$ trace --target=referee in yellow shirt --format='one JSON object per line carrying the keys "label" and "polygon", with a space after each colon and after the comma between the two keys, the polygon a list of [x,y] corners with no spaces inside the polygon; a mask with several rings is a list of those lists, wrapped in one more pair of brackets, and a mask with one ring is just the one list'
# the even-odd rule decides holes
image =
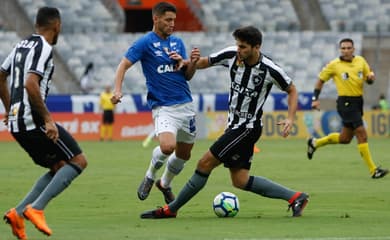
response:
{"label": "referee in yellow shirt", "polygon": [[100,140],[102,141],[106,139],[112,141],[113,135],[114,114],[114,110],[115,106],[110,100],[113,95],[111,91],[111,87],[110,86],[106,86],[104,91],[100,94],[100,107],[103,111],[102,119],[102,123],[100,129]]}
{"label": "referee in yellow shirt", "polygon": [[312,159],[315,150],[329,144],[349,144],[355,135],[356,137],[360,154],[369,169],[370,174],[373,179],[383,178],[388,173],[388,169],[383,169],[376,166],[372,159],[367,140],[367,133],[363,124],[363,83],[372,84],[375,79],[375,75],[363,57],[354,55],[354,43],[352,39],[346,38],[339,41],[340,56],[327,64],[319,74],[319,78],[316,82],[312,102],[312,109],[319,109],[320,105],[319,96],[324,83],[332,78],[336,86],[338,95],[337,102],[337,110],[342,120],[343,127],[340,133],[331,133],[324,137],[318,139],[311,137],[307,143],[307,155],[309,159]]}

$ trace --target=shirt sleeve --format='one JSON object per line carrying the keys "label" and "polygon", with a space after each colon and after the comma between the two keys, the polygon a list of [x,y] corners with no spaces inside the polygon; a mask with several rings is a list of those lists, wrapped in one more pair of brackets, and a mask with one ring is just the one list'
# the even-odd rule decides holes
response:
{"label": "shirt sleeve", "polygon": [[329,79],[333,77],[334,73],[334,61],[331,61],[322,69],[318,76],[320,80],[324,81],[325,82],[329,80]]}
{"label": "shirt sleeve", "polygon": [[145,38],[143,37],[135,41],[133,45],[131,45],[125,54],[125,57],[133,64],[140,60],[142,58],[144,46],[145,44]]}
{"label": "shirt sleeve", "polygon": [[237,47],[235,46],[232,46],[225,48],[217,52],[213,53],[209,55],[209,59],[210,65],[214,66],[217,65],[221,65],[227,67],[229,66],[229,60],[237,55]]}

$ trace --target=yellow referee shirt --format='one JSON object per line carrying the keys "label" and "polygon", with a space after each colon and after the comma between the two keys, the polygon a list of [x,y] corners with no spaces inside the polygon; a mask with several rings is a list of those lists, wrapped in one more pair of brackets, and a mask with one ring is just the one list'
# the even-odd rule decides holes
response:
{"label": "yellow referee shirt", "polygon": [[113,95],[113,93],[109,92],[110,93],[104,92],[102,92],[100,96],[100,107],[104,110],[112,110],[116,107],[114,106],[116,105],[112,104],[111,100],[110,100]]}
{"label": "yellow referee shirt", "polygon": [[335,83],[337,90],[339,96],[363,96],[363,84],[371,70],[368,64],[364,58],[360,56],[355,56],[351,61],[344,61],[339,58],[337,58],[329,62],[322,70],[319,74],[319,79],[325,82],[332,78]]}

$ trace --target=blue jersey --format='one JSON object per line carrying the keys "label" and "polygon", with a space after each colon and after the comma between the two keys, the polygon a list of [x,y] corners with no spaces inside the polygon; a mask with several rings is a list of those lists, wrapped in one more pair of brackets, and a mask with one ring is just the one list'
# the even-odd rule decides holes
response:
{"label": "blue jersey", "polygon": [[178,71],[175,69],[176,61],[170,59],[168,53],[175,50],[183,59],[187,58],[186,52],[184,44],[180,38],[174,36],[170,36],[166,39],[162,39],[154,32],[149,32],[135,42],[128,50],[124,56],[133,64],[140,60],[141,62],[143,72],[146,78],[146,85],[148,90],[147,99],[149,107],[152,108],[159,106],[168,106],[190,102],[192,101],[189,85],[184,76],[184,70],[180,70]]}

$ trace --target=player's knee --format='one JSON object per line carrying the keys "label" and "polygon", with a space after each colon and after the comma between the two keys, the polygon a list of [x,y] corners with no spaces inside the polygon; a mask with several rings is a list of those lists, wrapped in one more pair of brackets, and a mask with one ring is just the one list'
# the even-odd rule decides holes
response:
{"label": "player's knee", "polygon": [[169,155],[173,153],[175,149],[175,145],[173,144],[160,144],[160,148],[162,153],[166,155]]}
{"label": "player's knee", "polygon": [[82,154],[80,154],[78,155],[73,158],[72,158],[70,162],[74,163],[75,164],[81,168],[81,169],[85,169],[87,167],[88,163],[85,156]]}

